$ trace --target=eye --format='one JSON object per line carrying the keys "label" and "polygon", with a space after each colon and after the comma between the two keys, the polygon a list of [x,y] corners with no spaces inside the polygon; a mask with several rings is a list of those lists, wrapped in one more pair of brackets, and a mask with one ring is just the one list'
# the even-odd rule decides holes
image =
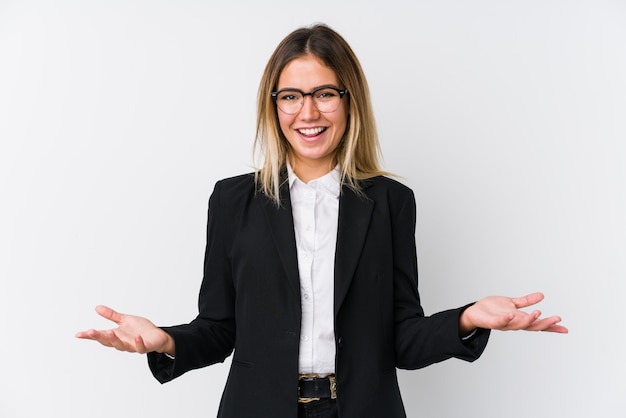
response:
{"label": "eye", "polygon": [[301,95],[297,92],[289,91],[285,91],[278,94],[278,100],[281,101],[286,102],[297,101],[301,99]]}
{"label": "eye", "polygon": [[320,100],[328,100],[332,99],[337,96],[337,92],[335,90],[331,89],[322,89],[315,93],[315,97]]}

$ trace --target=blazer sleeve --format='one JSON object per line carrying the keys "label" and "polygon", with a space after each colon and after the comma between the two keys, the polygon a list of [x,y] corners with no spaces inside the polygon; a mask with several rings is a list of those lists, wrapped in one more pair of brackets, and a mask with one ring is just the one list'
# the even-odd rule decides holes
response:
{"label": "blazer sleeve", "polygon": [[199,368],[225,360],[233,352],[235,337],[235,293],[232,280],[228,247],[232,234],[230,230],[233,224],[228,206],[224,201],[225,193],[222,180],[216,184],[209,201],[207,236],[207,242],[205,254],[204,275],[199,295],[199,314],[191,323],[182,325],[161,328],[173,337],[176,351],[175,360],[162,354],[148,353],[148,363],[152,373],[159,382],[164,383],[177,377],[190,370]]}
{"label": "blazer sleeve", "polygon": [[468,361],[474,361],[481,355],[486,346],[490,330],[479,329],[470,339],[462,340],[459,331],[459,321],[461,313],[470,305],[437,313],[426,317],[421,306],[418,290],[417,259],[415,240],[416,214],[416,206],[413,192],[409,191],[393,211],[397,215],[392,218],[394,258],[394,317],[396,356],[396,367],[404,369],[417,369],[453,357]]}

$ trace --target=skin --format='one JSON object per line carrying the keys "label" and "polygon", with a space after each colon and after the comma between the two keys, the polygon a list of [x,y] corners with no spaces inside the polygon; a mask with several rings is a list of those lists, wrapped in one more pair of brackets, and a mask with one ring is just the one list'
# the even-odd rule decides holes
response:
{"label": "skin", "polygon": [[[303,106],[299,113],[292,115],[287,114],[278,109],[278,116],[280,127],[290,146],[289,158],[292,168],[300,180],[305,183],[329,173],[336,164],[335,156],[337,148],[346,130],[348,115],[348,101],[346,97],[341,100],[338,109],[330,113],[319,112],[315,106],[310,96],[305,96]],[[278,90],[289,88],[295,88],[307,93],[320,86],[332,86],[338,88],[343,88],[334,71],[325,65],[316,57],[308,55],[290,61],[282,71],[278,81]],[[324,131],[313,135],[304,133],[301,129],[317,129]]]}
{"label": "skin", "polygon": [[172,337],[145,318],[137,316],[122,314],[106,306],[98,305],[95,310],[99,315],[117,324],[117,329],[101,330],[92,329],[85,331],[81,331],[76,334],[77,338],[94,340],[105,346],[114,348],[120,351],[134,352],[142,354],[153,352],[166,353],[171,355],[175,355],[175,345]]}
{"label": "skin", "polygon": [[[343,99],[338,109],[331,113],[321,113],[314,106],[311,99],[308,95],[300,112],[294,115],[288,115],[278,110],[280,126],[290,145],[289,159],[293,169],[300,179],[305,182],[321,177],[331,171],[336,164],[335,152],[346,129],[348,113],[347,101]],[[467,335],[477,328],[500,330],[519,330],[567,333],[569,329],[559,324],[562,319],[558,316],[542,318],[539,309],[528,312],[520,310],[532,306],[543,300],[544,295],[538,292],[519,297],[489,296],[480,300],[462,312],[459,322],[459,332],[461,337]],[[165,353],[175,355],[175,342],[170,336],[147,319],[139,316],[123,314],[100,304],[95,310],[99,315],[115,323],[117,328],[105,330],[90,329],[76,333],[77,338],[93,340],[103,345],[122,351],[142,353],[153,352]],[[294,60],[285,67],[279,79],[278,89],[290,87],[308,92],[319,86],[330,85],[340,88],[336,74],[315,57],[305,56]],[[314,135],[305,135],[299,130],[305,128],[324,128],[322,132]]]}
{"label": "skin", "polygon": [[504,331],[509,330],[543,331],[547,332],[568,333],[568,328],[558,324],[563,320],[558,316],[553,316],[541,319],[541,311],[535,309],[529,313],[525,312],[520,309],[535,305],[544,299],[544,294],[537,292],[525,296],[512,298],[500,296],[490,296],[482,299],[465,310],[460,317],[459,329],[461,335],[466,335],[478,328],[491,329]]}

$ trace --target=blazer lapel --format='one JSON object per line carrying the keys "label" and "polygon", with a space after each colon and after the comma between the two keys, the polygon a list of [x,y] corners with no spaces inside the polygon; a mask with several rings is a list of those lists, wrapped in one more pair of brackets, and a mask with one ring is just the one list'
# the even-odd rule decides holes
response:
{"label": "blazer lapel", "polygon": [[[368,227],[374,206],[374,201],[365,195],[359,196],[349,188],[344,186],[340,197],[338,229],[335,260],[335,277],[334,310],[336,316],[346,295],[353,277],[367,233]],[[367,186],[369,182],[364,182],[364,190]]]}
{"label": "blazer lapel", "polygon": [[273,241],[278,253],[289,282],[292,288],[297,293],[299,301],[300,293],[299,274],[297,260],[296,242],[288,182],[284,181],[281,186],[280,194],[281,198],[281,206],[277,207],[267,196],[262,203],[264,212],[269,225]]}

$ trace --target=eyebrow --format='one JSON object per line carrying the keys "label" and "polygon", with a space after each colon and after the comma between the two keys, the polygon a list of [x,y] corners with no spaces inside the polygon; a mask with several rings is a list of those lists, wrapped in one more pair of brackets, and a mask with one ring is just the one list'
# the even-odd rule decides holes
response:
{"label": "eyebrow", "polygon": [[[308,91],[310,92],[318,89],[330,87],[341,90],[343,89],[333,84],[325,84],[323,85],[317,86]],[[285,88],[280,88],[275,91],[294,90],[304,92],[304,90],[294,87],[283,87]]]}

